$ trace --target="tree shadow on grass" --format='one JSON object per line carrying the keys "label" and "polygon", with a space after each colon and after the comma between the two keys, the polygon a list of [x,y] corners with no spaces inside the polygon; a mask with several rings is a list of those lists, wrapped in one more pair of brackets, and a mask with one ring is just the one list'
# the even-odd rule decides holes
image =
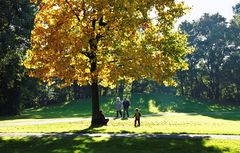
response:
{"label": "tree shadow on grass", "polygon": [[212,113],[210,112],[208,113],[198,113],[201,115],[210,117],[220,119],[228,120],[239,121],[240,119],[240,113],[238,112],[212,112]]}
{"label": "tree shadow on grass", "polygon": [[69,153],[78,152],[89,153],[87,152],[96,153],[116,153],[120,152],[139,153],[222,153],[230,150],[230,148],[221,149],[216,146],[206,146],[205,143],[210,140],[206,139],[183,139],[161,138],[133,137],[109,137],[101,138],[103,137],[72,136],[67,137],[45,137],[37,138],[29,137],[19,138],[4,140],[0,138],[0,152],[9,153]]}

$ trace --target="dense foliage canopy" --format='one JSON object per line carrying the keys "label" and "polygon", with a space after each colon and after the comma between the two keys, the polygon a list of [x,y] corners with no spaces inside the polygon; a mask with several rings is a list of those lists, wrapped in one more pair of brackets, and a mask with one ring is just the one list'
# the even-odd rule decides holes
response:
{"label": "dense foliage canopy", "polygon": [[173,31],[175,20],[183,15],[185,8],[183,3],[176,4],[173,0],[160,0],[156,1],[148,0],[141,1],[125,0],[111,1],[113,0],[96,0],[92,1],[78,0],[43,0],[39,2],[39,11],[35,19],[35,26],[32,32],[32,49],[28,51],[27,58],[24,63],[27,68],[30,69],[30,76],[37,77],[52,84],[56,78],[60,78],[65,85],[69,85],[75,81],[80,85],[91,84],[95,82],[103,86],[108,86],[113,87],[119,79],[132,80],[143,78],[152,79],[168,85],[174,85],[175,83],[171,77],[174,76],[176,71],[187,68],[187,64],[182,58],[192,50],[187,45],[187,40],[185,36]]}
{"label": "dense foliage canopy", "polygon": [[240,97],[240,69],[238,65],[240,64],[240,45],[239,41],[240,37],[239,7],[239,3],[234,9],[234,17],[230,23],[227,23],[225,18],[218,14],[210,15],[206,14],[196,21],[190,22],[185,22],[181,24],[181,28],[184,33],[189,35],[189,43],[194,46],[195,46],[196,50],[193,54],[187,56],[189,64],[189,70],[184,72],[180,72],[178,76],[180,92],[183,95],[187,95],[192,97],[208,99],[212,99],[217,101],[230,102],[235,104],[239,103]]}

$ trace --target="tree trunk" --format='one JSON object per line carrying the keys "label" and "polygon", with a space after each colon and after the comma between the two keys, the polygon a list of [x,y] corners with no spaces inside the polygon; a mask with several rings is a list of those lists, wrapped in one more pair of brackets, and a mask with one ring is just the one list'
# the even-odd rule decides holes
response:
{"label": "tree trunk", "polygon": [[99,122],[99,117],[98,117],[100,109],[99,100],[98,85],[98,84],[97,81],[93,82],[91,86],[92,94],[92,117],[91,126],[97,126]]}
{"label": "tree trunk", "polygon": [[181,95],[185,95],[184,90],[184,85],[183,72],[179,72],[181,73],[178,73],[179,82],[180,94]]}
{"label": "tree trunk", "polygon": [[[99,34],[97,34],[96,37],[89,40],[90,50],[91,48],[91,53],[87,53],[87,57],[89,57],[91,64],[90,73],[91,71],[92,77],[92,83],[91,87],[92,93],[92,117],[91,126],[93,127],[99,125],[100,121],[99,114],[100,116],[99,110],[100,112],[99,97],[98,80],[98,74],[93,74],[96,72],[97,68],[97,54],[96,56],[97,49],[97,45],[101,37],[104,37]],[[95,28],[97,20],[95,19],[93,19],[92,22],[92,27],[95,31]]]}
{"label": "tree trunk", "polygon": [[100,119],[99,116],[100,107],[99,102],[99,95],[98,84],[98,80],[97,75],[96,77],[94,73],[96,70],[97,66],[96,59],[96,55],[93,55],[91,59],[92,59],[91,62],[91,68],[90,70],[92,74],[92,83],[91,87],[92,97],[92,118],[91,125],[92,127],[96,126],[100,123],[99,120]]}

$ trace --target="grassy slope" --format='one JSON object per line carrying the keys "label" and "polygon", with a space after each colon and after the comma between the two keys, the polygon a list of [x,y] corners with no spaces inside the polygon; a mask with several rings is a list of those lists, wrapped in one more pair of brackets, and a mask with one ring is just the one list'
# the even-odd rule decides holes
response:
{"label": "grassy slope", "polygon": [[[236,117],[225,113],[219,113],[222,112],[240,112],[240,107],[226,106],[222,106],[218,104],[207,102],[203,102],[188,98],[178,96],[162,94],[158,94],[154,93],[155,94],[135,94],[130,97],[131,106],[129,111],[133,113],[135,108],[137,107],[141,109],[142,114],[151,114],[155,113],[155,114],[163,112],[179,112],[188,113],[192,112],[202,114],[206,114],[210,116],[229,119],[240,119],[240,115]],[[85,99],[83,100],[77,101],[69,103],[62,105],[55,105],[41,108],[37,109],[29,109],[24,111],[21,116],[15,118],[55,118],[78,117],[87,117],[91,116],[91,99]],[[115,116],[114,105],[114,98],[110,97],[101,97],[100,100],[101,108],[104,112],[106,116]],[[210,113],[208,112],[220,112],[218,113]]]}

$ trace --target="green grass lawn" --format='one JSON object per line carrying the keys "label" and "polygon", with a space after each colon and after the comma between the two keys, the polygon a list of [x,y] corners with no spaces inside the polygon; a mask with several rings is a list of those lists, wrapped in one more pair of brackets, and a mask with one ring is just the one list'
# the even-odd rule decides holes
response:
{"label": "green grass lawn", "polygon": [[[132,133],[172,133],[217,134],[240,134],[240,108],[231,106],[223,106],[214,103],[197,101],[192,99],[177,96],[161,94],[135,94],[130,99],[132,105],[130,111],[130,118],[126,120],[117,119],[115,120],[111,118],[108,126],[93,129],[89,129],[90,120],[79,121],[63,123],[56,123],[37,125],[10,125],[19,122],[38,122],[49,119],[54,118],[57,120],[60,118],[85,117],[90,117],[91,111],[91,104],[90,99],[60,105],[56,105],[34,109],[28,109],[24,111],[22,115],[8,120],[6,119],[0,121],[0,132],[94,132],[117,133],[127,132]],[[101,97],[101,106],[107,116],[115,116],[113,98],[109,97]],[[141,121],[142,123],[141,127],[137,128],[133,127],[133,115],[135,107],[139,107],[143,115],[148,114],[159,114],[159,116],[151,117],[142,117]],[[191,112],[195,112],[192,115]]]}
{"label": "green grass lawn", "polygon": [[165,138],[167,139],[153,138],[132,138],[110,137],[93,137],[65,137],[64,139],[61,137],[54,137],[32,138],[27,137],[23,138],[0,138],[0,151],[4,153],[116,153],[120,152],[135,153],[239,153],[240,149],[239,140],[229,140],[207,139],[173,139]]}
{"label": "green grass lawn", "polygon": [[[57,123],[21,125],[15,125],[20,122],[30,123],[51,120],[82,118],[89,118],[91,115],[91,100],[87,99],[68,103],[33,109],[27,109],[19,116],[4,118],[0,118],[0,132],[61,132],[116,133],[154,133],[181,134],[185,133],[194,134],[240,134],[240,107],[222,105],[211,102],[200,101],[189,98],[163,94],[135,94],[130,97],[131,104],[130,113],[130,118],[126,120],[110,118],[109,125],[96,128],[89,128],[90,123],[90,119],[61,123]],[[77,153],[81,152],[100,153],[111,153],[120,152],[143,153],[151,152],[175,153],[240,153],[240,140],[197,139],[143,138],[123,138],[111,137],[107,138],[77,137],[53,137],[33,138],[29,137],[19,138],[13,138],[0,137],[0,152],[7,153],[40,153],[45,152],[58,153]],[[107,117],[115,117],[114,104],[114,97],[100,97],[101,108]],[[153,116],[141,117],[141,127],[134,127],[132,116],[136,107],[140,108],[143,115],[152,114],[158,114],[158,116]]]}
{"label": "green grass lawn", "polygon": [[[5,121],[1,121],[0,132],[73,132],[106,133],[174,133],[207,134],[240,134],[240,121],[236,121],[220,119],[215,118],[201,115],[196,115],[177,113],[171,113],[169,114],[167,113],[162,116],[148,117],[141,117],[141,127],[134,127],[133,123],[135,119],[131,118],[123,120],[119,118],[120,119],[115,119],[111,118],[108,125],[106,126],[95,128],[89,128],[90,123],[90,119],[86,120],[72,122],[60,123],[43,124],[37,125],[12,125],[8,123],[18,123],[16,122]],[[30,123],[37,120],[23,120],[20,122],[27,121]]]}

